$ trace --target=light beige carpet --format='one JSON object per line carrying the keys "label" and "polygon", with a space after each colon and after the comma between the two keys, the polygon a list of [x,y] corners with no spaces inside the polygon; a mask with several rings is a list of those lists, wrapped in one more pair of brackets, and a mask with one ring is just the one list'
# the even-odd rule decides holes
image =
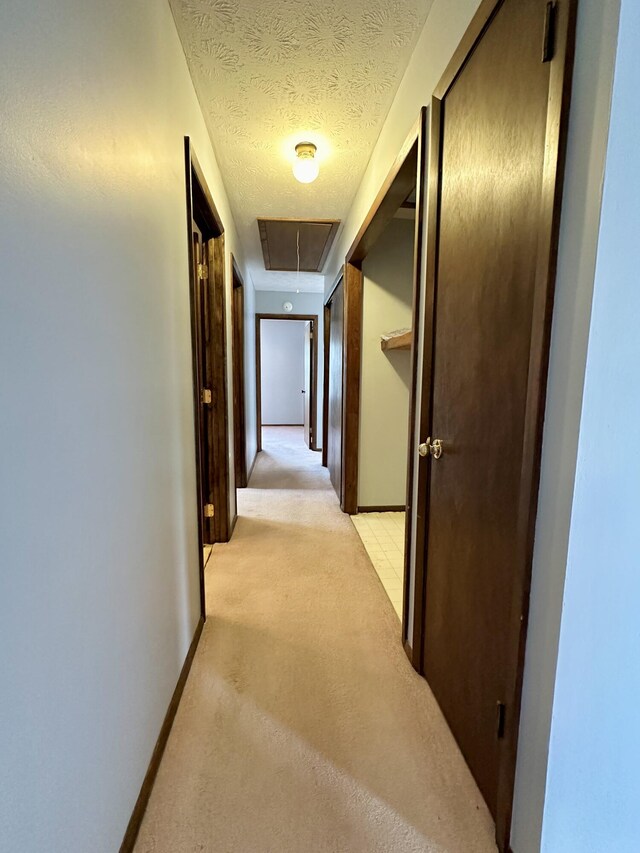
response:
{"label": "light beige carpet", "polygon": [[425,681],[412,670],[401,647],[399,622],[348,516],[342,514],[319,455],[306,450],[300,430],[271,428],[247,490],[239,491],[240,517],[231,543],[215,546],[206,571],[208,617],[136,846],[137,853],[376,853],[427,851],[442,853],[495,852],[492,820]]}

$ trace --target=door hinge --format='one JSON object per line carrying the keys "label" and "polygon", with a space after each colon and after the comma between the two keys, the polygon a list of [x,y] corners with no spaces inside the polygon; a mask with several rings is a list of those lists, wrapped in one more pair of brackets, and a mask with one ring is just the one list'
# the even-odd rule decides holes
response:
{"label": "door hinge", "polygon": [[208,268],[206,264],[200,263],[197,266],[198,280],[208,280]]}
{"label": "door hinge", "polygon": [[499,739],[503,738],[505,733],[506,715],[506,705],[498,700],[497,705],[496,724],[496,730],[497,738]]}
{"label": "door hinge", "polygon": [[555,43],[555,17],[556,13],[555,2],[549,1],[546,6],[544,26],[543,36],[542,59],[543,63],[551,61],[553,59]]}
{"label": "door hinge", "polygon": [[204,505],[204,517],[207,518],[213,518],[214,516],[214,505],[209,503]]}
{"label": "door hinge", "polygon": [[203,389],[201,393],[201,400],[203,404],[212,404],[212,393],[210,389]]}

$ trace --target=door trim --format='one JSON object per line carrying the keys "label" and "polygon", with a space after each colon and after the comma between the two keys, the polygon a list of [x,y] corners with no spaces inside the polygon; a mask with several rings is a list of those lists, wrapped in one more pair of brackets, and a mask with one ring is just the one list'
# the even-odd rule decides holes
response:
{"label": "door trim", "polygon": [[199,412],[200,400],[200,391],[198,382],[197,323],[197,311],[195,299],[195,284],[192,270],[194,269],[194,255],[192,235],[192,223],[194,219],[194,204],[193,193],[194,175],[200,171],[189,137],[184,137],[186,200],[187,234],[191,331],[192,347],[192,371],[196,480],[197,520],[200,608],[201,619],[206,619],[204,572],[204,535],[202,517],[202,508],[204,504],[204,497],[201,473],[201,458],[202,434]]}
{"label": "door trim", "polygon": [[245,352],[244,281],[235,257],[231,252],[232,288],[232,356],[234,431],[234,453],[236,488],[243,488],[247,487],[246,428],[245,381],[244,360]]}
{"label": "door trim", "polygon": [[343,364],[343,424],[342,447],[342,511],[349,514],[357,513],[358,497],[359,435],[363,297],[363,283],[362,262],[416,183],[416,166],[412,155],[417,145],[421,120],[419,119],[412,129],[378,193],[345,257],[344,274],[344,341]]}
{"label": "door trim", "polygon": [[323,303],[326,307],[331,301],[338,287],[342,281],[344,276],[344,269],[345,268],[341,267],[330,289],[326,295]]}
{"label": "door trim", "polygon": [[328,465],[328,440],[329,418],[329,378],[328,373],[330,366],[330,341],[331,313],[330,302],[325,302],[323,309],[323,379],[322,412],[323,435],[321,465],[326,468]]}
{"label": "door trim", "polygon": [[[430,400],[420,393],[419,426],[416,430],[418,387],[418,371],[420,360],[425,366],[425,354],[431,353],[433,328],[433,292],[426,287],[422,306],[422,286],[425,275],[428,281],[429,265],[434,263],[436,241],[428,239],[435,233],[424,226],[436,213],[439,146],[439,104],[433,104],[421,110],[418,138],[416,193],[416,226],[414,242],[414,280],[411,359],[412,364],[407,467],[407,482],[402,629],[402,641],[409,660],[418,672],[422,672],[422,660],[423,612],[418,613],[418,601],[414,593],[413,627],[411,634],[409,630],[412,554],[414,552],[414,589],[420,589],[424,598],[426,510],[428,503],[428,483],[426,466],[418,464],[417,503],[415,510],[416,519],[423,519],[422,524],[413,525],[414,481],[416,466],[416,448],[427,434],[425,430],[430,414]],[[420,328],[422,332],[423,347],[419,350]]]}
{"label": "door trim", "polygon": [[[554,291],[556,272],[574,49],[577,0],[558,0],[554,3],[555,23],[555,54],[551,60],[539,231],[541,235],[537,256],[525,423],[523,458],[518,516],[518,562],[523,568],[516,578],[509,620],[510,645],[506,679],[507,718],[504,737],[500,742],[496,827],[496,838],[500,851],[509,851],[515,780],[521,701],[540,470]],[[429,309],[433,328],[437,271],[437,235],[440,188],[441,103],[504,0],[484,0],[435,90],[431,105],[431,145],[436,146],[430,154],[427,217],[427,254],[425,320]],[[425,435],[430,434],[433,351],[433,337],[430,333],[430,340],[425,339],[422,392]],[[414,615],[424,615],[426,574],[425,563],[422,579],[416,578]],[[424,625],[421,617],[419,641],[414,630],[414,648],[424,646]],[[428,504],[426,500],[425,507],[425,555],[428,524]]]}
{"label": "door trim", "polygon": [[346,263],[344,276],[343,335],[342,445],[341,488],[341,510],[350,515],[357,513],[358,492],[359,443],[361,367],[363,296],[363,271],[350,263]]}
{"label": "door trim", "polygon": [[214,399],[213,412],[213,428],[215,468],[213,482],[215,513],[213,520],[214,542],[228,542],[231,535],[231,523],[229,501],[230,494],[229,431],[226,318],[226,269],[225,236],[224,232],[213,241],[213,251],[209,250],[209,262],[210,272],[209,281],[212,309],[212,340],[213,344],[212,379]]}
{"label": "door trim", "polygon": [[324,299],[323,306],[324,313],[323,318],[323,342],[324,346],[323,353],[323,386],[322,409],[323,434],[322,461],[323,467],[328,467],[328,443],[329,421],[329,386],[330,352],[331,306],[335,292],[344,279],[344,268],[342,267],[339,271],[329,291]]}
{"label": "door trim", "polygon": [[313,340],[311,349],[312,361],[312,374],[311,389],[310,416],[312,432],[311,450],[318,450],[317,441],[317,420],[318,356],[318,314],[288,314],[256,313],[255,318],[255,330],[256,402],[257,452],[262,451],[262,421],[261,404],[262,400],[261,379],[261,320],[309,321],[312,325]]}

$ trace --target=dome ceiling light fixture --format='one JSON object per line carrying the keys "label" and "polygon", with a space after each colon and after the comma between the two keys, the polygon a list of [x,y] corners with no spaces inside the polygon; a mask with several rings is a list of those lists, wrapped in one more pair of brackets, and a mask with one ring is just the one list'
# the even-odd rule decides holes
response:
{"label": "dome ceiling light fixture", "polygon": [[293,164],[293,173],[296,179],[302,183],[311,183],[318,177],[319,171],[319,165],[315,157],[317,150],[316,145],[310,142],[303,142],[296,144],[295,149],[296,157]]}

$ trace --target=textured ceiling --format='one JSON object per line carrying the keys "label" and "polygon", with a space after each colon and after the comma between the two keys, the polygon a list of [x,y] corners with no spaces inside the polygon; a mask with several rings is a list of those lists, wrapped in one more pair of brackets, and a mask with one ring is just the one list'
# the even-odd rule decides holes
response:
{"label": "textured ceiling", "polygon": [[[177,27],[219,162],[253,282],[257,289],[323,291],[322,275],[270,272],[264,269],[256,220],[258,216],[344,219],[433,0],[332,0],[314,3],[307,0],[170,0]],[[308,140],[317,144],[321,175],[310,185],[298,184],[291,172],[295,143]]]}

